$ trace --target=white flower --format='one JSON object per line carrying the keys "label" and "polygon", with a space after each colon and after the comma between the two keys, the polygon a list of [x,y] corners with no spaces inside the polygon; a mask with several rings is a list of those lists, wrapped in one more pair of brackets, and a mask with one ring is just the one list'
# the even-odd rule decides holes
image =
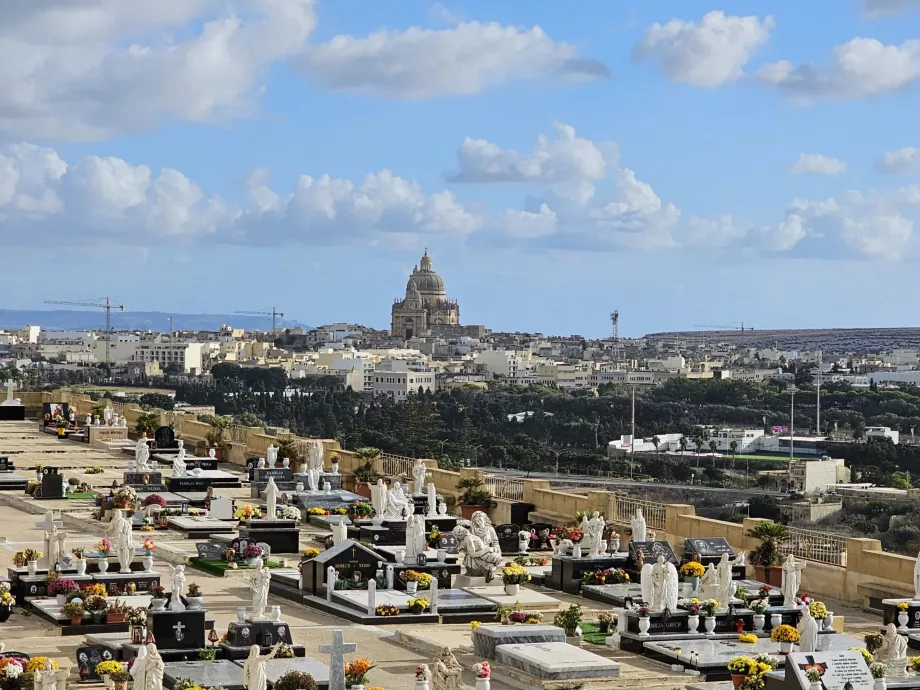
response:
{"label": "white flower", "polygon": [[23,672],[23,668],[18,661],[12,661],[4,668],[4,673],[5,677],[12,679],[19,677]]}
{"label": "white flower", "polygon": [[8,582],[0,582],[0,592],[6,592],[10,591],[10,583]]}
{"label": "white flower", "polygon": [[293,506],[286,506],[281,509],[281,516],[285,519],[301,520],[301,511],[297,508]]}

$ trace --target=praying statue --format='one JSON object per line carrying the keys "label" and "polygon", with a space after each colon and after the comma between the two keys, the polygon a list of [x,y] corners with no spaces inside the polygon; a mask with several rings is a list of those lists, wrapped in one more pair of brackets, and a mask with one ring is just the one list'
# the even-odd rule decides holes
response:
{"label": "praying statue", "polygon": [[816,620],[812,616],[808,606],[802,608],[801,613],[801,617],[797,627],[800,634],[799,649],[800,652],[811,653],[817,651],[818,639],[818,628]]}
{"label": "praying statue", "polygon": [[406,525],[406,539],[404,559],[404,564],[417,564],[419,555],[424,556],[427,548],[426,537],[426,527],[424,515],[414,514],[408,517]]}
{"label": "praying statue", "polygon": [[497,534],[488,515],[482,511],[475,511],[472,517],[470,529],[471,533],[480,539],[486,547],[490,548],[495,553],[501,555],[501,550]]}
{"label": "praying statue", "polygon": [[185,610],[185,607],[181,600],[181,595],[185,588],[186,580],[185,565],[178,565],[174,566],[170,565],[168,566],[171,570],[171,595],[170,610],[180,612]]}
{"label": "praying statue", "polygon": [[462,690],[462,668],[458,661],[449,648],[445,648],[436,663],[432,677],[432,690]]}
{"label": "praying statue", "polygon": [[185,461],[186,452],[184,448],[180,447],[173,462],[173,477],[187,477],[187,464]]}
{"label": "praying statue", "polygon": [[427,492],[427,500],[428,508],[427,517],[432,518],[436,518],[438,514],[437,512],[438,506],[436,487],[430,480],[426,486]]}
{"label": "praying statue", "polygon": [[141,646],[130,672],[133,678],[133,690],[163,690],[163,679],[165,668],[163,659],[154,643],[149,643],[145,646]]}
{"label": "praying statue", "polygon": [[634,518],[631,522],[632,534],[632,541],[637,542],[642,542],[646,541],[646,522],[641,508],[637,508]]}
{"label": "praying statue", "polygon": [[504,561],[501,553],[486,545],[483,540],[462,524],[458,524],[452,531],[459,545],[459,550],[462,556],[466,574],[471,577],[485,577],[486,582],[490,582],[494,576],[494,572]]}
{"label": "praying statue", "polygon": [[412,468],[413,484],[413,495],[424,495],[426,476],[428,470],[426,465],[422,459],[416,459],[416,461]]}
{"label": "praying statue", "polygon": [[273,444],[270,444],[267,450],[267,465],[270,467],[274,467],[277,461],[279,452],[279,448]]}
{"label": "praying statue", "polygon": [[889,677],[902,677],[906,676],[907,656],[907,637],[898,634],[895,623],[889,623],[885,628],[881,647],[874,654],[875,660],[886,665]]}
{"label": "praying statue", "polygon": [[734,597],[737,587],[736,583],[732,580],[732,563],[729,561],[727,553],[723,553],[716,569],[718,576],[718,593],[715,598],[726,606],[729,605]]}
{"label": "praying statue", "polygon": [[264,619],[266,610],[270,585],[271,575],[270,569],[264,566],[260,558],[251,573],[250,578],[250,591],[252,595],[253,621]]}
{"label": "praying statue", "polygon": [[124,512],[120,509],[115,509],[114,514],[107,528],[106,533],[112,543],[120,565],[120,573],[130,573],[135,553],[135,549],[132,531],[133,531],[132,521],[124,517]]}
{"label": "praying statue", "polygon": [[135,456],[134,471],[145,471],[149,470],[148,461],[150,457],[150,450],[148,445],[146,433],[142,432],[135,446]]}
{"label": "praying statue", "polygon": [[371,503],[376,515],[382,517],[384,516],[387,504],[387,490],[382,478],[378,478],[376,484],[371,484]]}
{"label": "praying statue", "polygon": [[265,690],[268,681],[267,674],[267,661],[274,658],[280,649],[282,642],[280,642],[274,646],[269,654],[265,656],[260,656],[260,646],[257,644],[251,645],[250,652],[243,665],[243,684],[246,690]]}
{"label": "praying statue", "polygon": [[606,525],[605,519],[598,511],[594,511],[593,515],[588,521],[587,525],[591,538],[590,548],[588,550],[587,557],[591,558],[595,558],[601,555],[603,548],[603,536]]}
{"label": "praying statue", "polygon": [[803,562],[798,562],[791,553],[782,566],[782,582],[781,589],[784,599],[783,605],[786,607],[793,607],[798,596],[800,590],[802,571],[807,565]]}
{"label": "praying statue", "polygon": [[277,502],[280,491],[275,482],[273,477],[270,476],[265,490],[266,503],[267,505],[265,517],[271,520],[276,519]]}
{"label": "praying statue", "polygon": [[[715,599],[720,601],[718,597],[720,589],[720,585],[719,576],[712,563],[709,563],[700,579],[698,591],[698,597],[701,599]],[[726,605],[730,602],[725,602]]]}
{"label": "praying statue", "polygon": [[407,515],[411,515],[414,511],[414,505],[407,496],[402,488],[401,482],[396,481],[393,486],[387,493],[386,505],[384,511],[384,516],[388,518],[400,519]]}

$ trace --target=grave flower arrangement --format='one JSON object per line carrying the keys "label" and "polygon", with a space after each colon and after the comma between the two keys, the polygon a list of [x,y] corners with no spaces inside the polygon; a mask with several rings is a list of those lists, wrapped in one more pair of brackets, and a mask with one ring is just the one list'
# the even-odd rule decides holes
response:
{"label": "grave flower arrangement", "polygon": [[525,584],[531,580],[531,576],[525,568],[517,564],[513,564],[503,568],[501,575],[503,583],[507,585],[519,584]]}
{"label": "grave flower arrangement", "polygon": [[431,547],[436,547],[438,544],[442,536],[442,533],[437,525],[433,525],[431,531],[428,533],[427,538],[428,545]]}
{"label": "grave flower arrangement", "polygon": [[544,566],[549,564],[549,559],[538,556],[518,556],[513,559],[513,562],[522,566]]}
{"label": "grave flower arrangement", "polygon": [[650,618],[650,607],[646,606],[640,606],[637,611],[640,618]]}
{"label": "grave flower arrangement", "polygon": [[727,667],[730,673],[734,675],[751,676],[763,675],[773,669],[769,665],[749,656],[739,656],[731,658]]}
{"label": "grave flower arrangement", "polygon": [[883,643],[883,636],[878,633],[867,633],[864,637],[865,646],[869,653],[873,654],[880,649]]}
{"label": "grave flower arrangement", "polygon": [[95,466],[91,467],[88,467],[84,470],[86,474],[100,474],[104,472],[104,467],[100,466]]}
{"label": "grave flower arrangement", "polygon": [[807,680],[811,683],[817,683],[821,681],[822,673],[820,668],[813,666],[807,669],[805,673]]}
{"label": "grave flower arrangement", "polygon": [[243,551],[243,558],[248,559],[261,558],[263,554],[263,548],[255,544],[249,544]]}
{"label": "grave flower arrangement", "polygon": [[112,547],[112,543],[107,538],[103,538],[97,543],[96,548],[97,551],[102,554],[103,557],[107,557],[108,553],[110,552]]}
{"label": "grave flower arrangement", "polygon": [[563,628],[569,637],[575,634],[582,621],[583,616],[581,606],[577,604],[572,604],[566,609],[558,612],[554,617],[553,625]]}
{"label": "grave flower arrangement", "polygon": [[299,521],[302,516],[300,509],[294,506],[284,506],[277,511],[282,519],[295,520]]}
{"label": "grave flower arrangement", "polygon": [[15,603],[15,599],[8,589],[0,589],[0,605],[7,608],[11,608]]}
{"label": "grave flower arrangement", "polygon": [[698,615],[701,607],[701,603],[699,599],[695,598],[691,598],[689,599],[682,599],[678,601],[678,606],[687,610],[692,615]]}
{"label": "grave flower arrangement", "polygon": [[419,589],[427,589],[430,585],[432,577],[430,574],[420,572],[409,569],[400,574],[400,578],[405,582],[416,582]]}
{"label": "grave flower arrangement", "polygon": [[114,492],[113,498],[113,502],[116,508],[132,508],[137,500],[137,493],[131,486],[123,485]]}
{"label": "grave flower arrangement", "polygon": [[393,616],[399,615],[400,611],[395,605],[389,604],[380,604],[375,609],[375,614],[382,617]]}
{"label": "grave flower arrangement", "polygon": [[760,653],[754,657],[756,661],[765,664],[770,667],[770,670],[776,670],[779,666],[780,660],[776,657],[767,653]]}
{"label": "grave flower arrangement", "polygon": [[307,515],[320,516],[325,516],[330,514],[328,510],[322,508],[316,507],[312,507],[307,510]]}
{"label": "grave flower arrangement", "polygon": [[[850,647],[847,651],[856,651],[860,653],[863,657],[867,665],[871,665],[874,661],[873,655],[867,649],[860,647]],[[920,657],[913,657],[919,659]]]}
{"label": "grave flower arrangement", "polygon": [[907,602],[901,602],[896,605],[897,610],[900,612],[905,612],[905,613],[909,610],[910,604]]}
{"label": "grave flower arrangement", "polygon": [[887,665],[883,663],[877,662],[869,665],[869,670],[874,679],[880,679],[885,677],[887,673]]}
{"label": "grave flower arrangement", "polygon": [[768,600],[764,599],[758,599],[753,601],[749,604],[749,608],[754,611],[755,614],[760,615],[764,615],[769,608],[769,604]]}
{"label": "grave flower arrangement", "polygon": [[317,557],[320,553],[319,549],[312,547],[306,549],[303,553],[303,560],[311,560]]}
{"label": "grave flower arrangement", "polygon": [[576,544],[581,542],[583,538],[583,531],[578,527],[574,526],[564,525],[557,533],[558,538],[565,540],[568,540]]}
{"label": "grave flower arrangement", "polygon": [[27,563],[31,561],[35,561],[41,559],[43,556],[43,552],[35,549],[27,548],[22,552],[23,556],[23,560]]}
{"label": "grave flower arrangement", "polygon": [[317,686],[313,677],[309,674],[299,671],[289,671],[280,677],[272,686],[277,690],[316,690]]}
{"label": "grave flower arrangement", "polygon": [[157,505],[164,509],[167,505],[167,501],[162,497],[157,494],[152,494],[148,496],[143,500],[143,506]]}
{"label": "grave flower arrangement", "polygon": [[689,561],[681,566],[680,571],[680,575],[686,577],[700,577],[705,573],[705,569],[700,563],[693,561]]}
{"label": "grave flower arrangement", "polygon": [[347,515],[348,511],[348,509],[344,507],[339,507],[332,510],[332,514],[337,515]]}
{"label": "grave flower arrangement", "polygon": [[101,676],[110,675],[118,671],[124,670],[122,664],[117,661],[111,660],[107,660],[98,663],[95,668],[95,673]]}
{"label": "grave flower arrangement", "polygon": [[57,578],[49,583],[47,590],[49,596],[65,595],[65,596],[75,591],[79,591],[79,586],[74,580],[66,578]]}
{"label": "grave flower arrangement", "polygon": [[93,583],[81,587],[82,591],[86,598],[93,596],[105,597],[107,593],[104,585],[100,583]]}
{"label": "grave flower arrangement", "polygon": [[760,598],[764,599],[768,599],[772,592],[772,588],[768,585],[764,585],[760,587],[758,593]]}
{"label": "grave flower arrangement", "polygon": [[741,633],[738,638],[738,641],[742,643],[752,644],[756,644],[759,638],[755,634],[745,633]]}
{"label": "grave flower arrangement", "polygon": [[294,658],[295,656],[294,648],[292,646],[282,642],[279,645],[275,658]]}
{"label": "grave flower arrangement", "polygon": [[156,549],[156,545],[153,539],[149,537],[144,539],[143,548],[147,555],[152,555],[152,552]]}
{"label": "grave flower arrangement", "polygon": [[770,638],[772,642],[779,643],[798,643],[800,639],[800,635],[797,629],[790,625],[784,624],[778,626],[772,630]]}
{"label": "grave flower arrangement", "polygon": [[369,503],[360,501],[355,501],[347,509],[348,514],[358,519],[365,519],[371,517],[374,508]]}
{"label": "grave flower arrangement", "polygon": [[908,665],[915,673],[920,672],[920,656],[915,656],[908,659]]}
{"label": "grave flower arrangement", "polygon": [[23,672],[23,667],[21,659],[11,658],[2,658],[0,661],[0,675],[5,680],[9,680],[19,678]]}
{"label": "grave flower arrangement", "polygon": [[[49,658],[45,656],[37,656],[27,660],[24,671],[31,673],[44,669],[46,660]],[[52,669],[59,670],[59,665],[54,659],[50,659]]]}
{"label": "grave flower arrangement", "polygon": [[164,586],[159,585],[153,585],[150,589],[150,593],[153,598],[158,599],[162,599],[166,598],[166,594]]}
{"label": "grave flower arrangement", "polygon": [[709,599],[701,603],[701,608],[707,617],[711,617],[715,616],[716,611],[721,604],[717,600],[713,599]]}
{"label": "grave flower arrangement", "polygon": [[475,620],[470,622],[470,628],[472,632],[474,630],[481,625],[481,622]]}
{"label": "grave flower arrangement", "polygon": [[602,611],[602,612],[598,614],[598,620],[599,632],[605,634],[609,632],[609,628],[613,621],[613,617],[612,614],[606,611]]}
{"label": "grave flower arrangement", "polygon": [[414,614],[419,614],[423,613],[425,609],[429,606],[429,600],[424,598],[410,598],[407,603],[410,611]]}
{"label": "grave flower arrangement", "polygon": [[485,661],[475,664],[474,668],[476,673],[477,678],[490,678],[491,674],[491,669],[489,663],[486,661]]}
{"label": "grave flower arrangement", "polygon": [[809,604],[809,610],[813,618],[817,620],[825,620],[828,616],[828,610],[826,606],[823,602],[817,601]]}
{"label": "grave flower arrangement", "polygon": [[126,621],[129,625],[136,626],[142,626],[146,624],[147,615],[145,607],[133,607],[126,613]]}
{"label": "grave flower arrangement", "polygon": [[240,520],[247,520],[260,518],[262,514],[260,508],[247,504],[239,505],[234,513],[234,518]]}
{"label": "grave flower arrangement", "polygon": [[188,588],[187,597],[201,597],[202,595],[201,589],[199,585],[195,583],[189,583]]}
{"label": "grave flower arrangement", "polygon": [[803,593],[795,599],[795,605],[800,606],[809,606],[815,601],[807,593]]}
{"label": "grave flower arrangement", "polygon": [[345,673],[346,687],[352,687],[356,685],[366,685],[366,675],[376,666],[371,661],[363,657],[359,657],[351,661],[345,663]]}

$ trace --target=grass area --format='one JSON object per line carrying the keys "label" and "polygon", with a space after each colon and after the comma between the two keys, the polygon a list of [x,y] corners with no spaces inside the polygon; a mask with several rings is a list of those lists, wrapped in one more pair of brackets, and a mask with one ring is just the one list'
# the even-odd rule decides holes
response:
{"label": "grass area", "polygon": [[[195,557],[190,559],[191,565],[196,568],[205,572],[216,576],[223,577],[225,572],[232,569],[227,561],[212,559],[204,559]],[[267,565],[268,568],[282,568],[280,562],[268,560]],[[253,568],[247,565],[239,565],[237,569],[242,570],[248,570]]]}
{"label": "grass area", "polygon": [[69,493],[65,494],[65,498],[70,499],[92,499],[96,496],[94,492],[78,492],[74,493]]}
{"label": "grass area", "polygon": [[582,623],[581,626],[583,640],[592,644],[603,645],[605,644],[605,640],[609,633],[601,633],[599,625],[596,623]]}
{"label": "grass area", "polygon": [[123,392],[127,394],[138,394],[142,395],[146,393],[172,394],[176,391],[172,389],[123,386],[113,386],[84,384],[84,385],[69,386],[66,388],[73,388],[83,392]]}
{"label": "grass area", "polygon": [[[788,455],[784,456],[760,455],[739,454],[734,456],[727,454],[723,457],[729,458],[733,457],[739,460],[773,461],[778,462],[784,462],[788,463],[789,459]],[[796,457],[796,460],[804,459]]]}

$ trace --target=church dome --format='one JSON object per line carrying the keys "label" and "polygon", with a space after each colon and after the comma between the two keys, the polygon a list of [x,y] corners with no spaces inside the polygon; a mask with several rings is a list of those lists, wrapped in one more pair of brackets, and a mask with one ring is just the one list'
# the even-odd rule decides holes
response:
{"label": "church dome", "polygon": [[440,275],[433,270],[432,263],[426,249],[418,267],[414,269],[407,284],[407,291],[409,287],[409,283],[414,283],[418,291],[423,294],[442,296],[446,294],[445,284]]}

